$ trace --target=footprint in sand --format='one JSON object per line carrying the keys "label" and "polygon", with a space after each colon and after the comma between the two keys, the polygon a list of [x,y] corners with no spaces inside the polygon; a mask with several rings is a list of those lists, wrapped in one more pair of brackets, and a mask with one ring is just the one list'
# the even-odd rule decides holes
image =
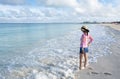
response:
{"label": "footprint in sand", "polygon": [[93,70],[93,68],[92,67],[88,67],[89,70]]}
{"label": "footprint in sand", "polygon": [[105,71],[104,75],[109,75],[109,76],[113,74],[106,72]]}
{"label": "footprint in sand", "polygon": [[96,72],[91,72],[91,74],[92,74],[96,75],[100,73]]}

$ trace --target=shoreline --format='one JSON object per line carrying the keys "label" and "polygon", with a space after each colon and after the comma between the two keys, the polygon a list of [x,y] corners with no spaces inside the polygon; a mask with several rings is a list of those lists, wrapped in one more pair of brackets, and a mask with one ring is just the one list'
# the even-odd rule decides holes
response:
{"label": "shoreline", "polygon": [[119,30],[120,32],[120,24],[113,24],[107,23],[109,24],[101,24],[99,25],[110,27],[116,30]]}
{"label": "shoreline", "polygon": [[[116,43],[112,45],[111,45],[110,49],[112,49],[109,51],[113,52],[112,54],[105,56],[100,57],[99,56],[98,61],[97,63],[93,63],[91,64],[90,62],[90,64],[87,68],[83,70],[78,70],[80,71],[76,72],[75,77],[75,79],[119,79],[120,77],[119,72],[120,74],[120,68],[119,70],[120,64],[119,65],[120,61],[120,51],[119,53],[120,49],[120,41],[118,40],[117,43],[118,41],[117,45]],[[100,24],[100,25],[109,27],[116,30],[120,31],[120,24]],[[118,39],[120,39],[120,35],[115,35],[119,38]]]}

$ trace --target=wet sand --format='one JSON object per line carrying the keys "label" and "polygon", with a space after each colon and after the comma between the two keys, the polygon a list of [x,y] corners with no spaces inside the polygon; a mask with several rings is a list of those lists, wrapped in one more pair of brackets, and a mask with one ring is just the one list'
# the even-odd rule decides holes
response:
{"label": "wet sand", "polygon": [[[89,65],[86,69],[82,70],[78,70],[80,71],[76,72],[75,77],[75,79],[119,79],[120,77],[119,73],[120,75],[120,39],[119,41],[120,37],[120,34],[116,35],[118,34],[114,35],[116,36],[118,40],[117,40],[115,44],[111,45],[111,52],[113,52],[111,55],[105,56],[99,58],[97,63],[93,63]],[[116,30],[118,31],[116,32],[120,32],[120,25],[112,24],[106,24],[103,26],[110,26],[110,27],[115,29]]]}

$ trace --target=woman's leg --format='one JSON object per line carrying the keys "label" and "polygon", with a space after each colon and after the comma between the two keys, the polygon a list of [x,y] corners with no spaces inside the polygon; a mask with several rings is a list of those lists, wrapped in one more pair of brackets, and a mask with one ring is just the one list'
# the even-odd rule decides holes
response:
{"label": "woman's leg", "polygon": [[80,67],[79,67],[81,71],[82,67],[82,61],[84,54],[82,53],[80,53]]}
{"label": "woman's leg", "polygon": [[84,57],[85,61],[84,63],[84,67],[86,67],[88,63],[88,54],[86,53],[84,53]]}

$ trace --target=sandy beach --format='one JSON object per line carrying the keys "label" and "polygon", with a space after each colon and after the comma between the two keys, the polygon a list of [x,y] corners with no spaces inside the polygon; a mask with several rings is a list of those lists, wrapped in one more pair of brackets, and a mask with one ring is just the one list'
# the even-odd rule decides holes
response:
{"label": "sandy beach", "polygon": [[120,32],[120,24],[102,24],[102,25],[110,27],[116,30],[119,30]]}
{"label": "sandy beach", "polygon": [[[120,74],[120,51],[119,53],[120,49],[120,42],[119,38],[120,40],[120,36],[119,34],[117,35],[116,33],[115,37],[116,36],[118,40],[115,42],[119,42],[116,44],[111,45],[110,51],[113,53],[110,55],[105,56],[101,57],[98,58],[98,62],[96,63],[91,63],[87,68],[83,70],[78,70],[80,71],[76,72],[76,76],[75,74],[76,79],[119,79],[120,77],[119,72]],[[119,33],[120,33],[120,26],[119,24],[115,25],[117,24],[103,24],[104,26],[108,26],[118,31],[116,32]]]}

